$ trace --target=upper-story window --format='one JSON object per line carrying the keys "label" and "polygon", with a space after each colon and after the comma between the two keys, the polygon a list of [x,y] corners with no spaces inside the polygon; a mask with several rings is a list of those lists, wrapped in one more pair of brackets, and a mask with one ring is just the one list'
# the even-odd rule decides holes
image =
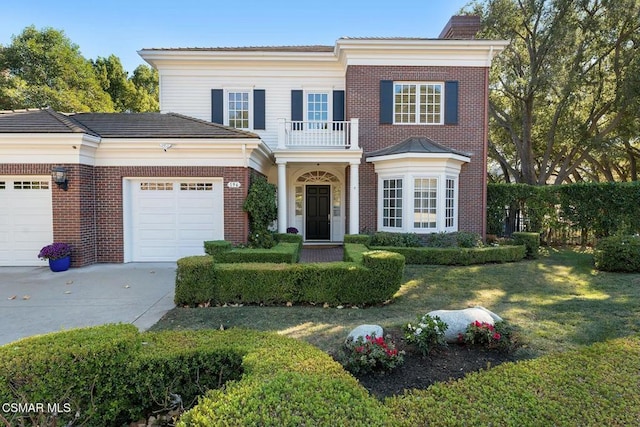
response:
{"label": "upper-story window", "polygon": [[329,104],[328,93],[306,93],[306,111],[307,121],[312,122],[318,122],[316,123],[310,123],[307,125],[309,129],[326,129],[328,118]]}
{"label": "upper-story window", "polygon": [[232,91],[228,91],[228,125],[235,128],[244,129],[250,129],[250,118],[249,114],[250,110],[249,104],[250,104],[250,92]]}
{"label": "upper-story window", "polygon": [[394,124],[443,124],[443,83],[411,82],[394,82]]}

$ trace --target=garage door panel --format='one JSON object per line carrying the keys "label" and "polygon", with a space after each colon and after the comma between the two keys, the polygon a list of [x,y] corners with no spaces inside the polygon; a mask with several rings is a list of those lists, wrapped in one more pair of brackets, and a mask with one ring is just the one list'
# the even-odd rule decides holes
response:
{"label": "garage door panel", "polygon": [[131,261],[174,261],[185,256],[204,254],[203,241],[223,239],[222,179],[204,179],[192,180],[159,178],[155,180],[145,179],[140,181],[132,180],[130,185],[131,191]]}
{"label": "garage door panel", "polygon": [[18,176],[0,177],[0,201],[2,209],[0,216],[0,266],[35,266],[47,264],[46,262],[37,258],[40,249],[53,241],[52,210],[52,199],[49,181],[50,177]]}

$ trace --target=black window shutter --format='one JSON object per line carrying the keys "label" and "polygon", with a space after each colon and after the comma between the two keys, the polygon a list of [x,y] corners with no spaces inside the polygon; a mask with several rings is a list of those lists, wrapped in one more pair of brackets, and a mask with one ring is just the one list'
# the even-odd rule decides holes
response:
{"label": "black window shutter", "polygon": [[380,80],[380,124],[393,124],[393,81],[389,80]]}
{"label": "black window shutter", "polygon": [[345,94],[344,90],[333,90],[333,121],[345,121]]}
{"label": "black window shutter", "polygon": [[303,90],[291,90],[291,121],[303,121]]}
{"label": "black window shutter", "polygon": [[253,92],[253,104],[254,102],[253,111],[253,128],[257,130],[262,130],[266,129],[265,110],[265,90],[255,89]]}
{"label": "black window shutter", "polygon": [[449,125],[454,125],[458,124],[458,81],[446,81],[445,84],[445,101],[444,112],[445,110],[444,124]]}
{"label": "black window shutter", "polygon": [[224,124],[224,116],[223,112],[224,108],[223,91],[222,89],[211,89],[211,120],[213,123]]}

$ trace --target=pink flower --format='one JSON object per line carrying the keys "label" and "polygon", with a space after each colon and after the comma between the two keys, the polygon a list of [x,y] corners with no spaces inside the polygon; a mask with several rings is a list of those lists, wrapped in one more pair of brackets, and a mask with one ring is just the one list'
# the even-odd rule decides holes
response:
{"label": "pink flower", "polygon": [[493,339],[497,341],[500,340],[501,336],[500,334],[496,332],[496,333],[493,334]]}

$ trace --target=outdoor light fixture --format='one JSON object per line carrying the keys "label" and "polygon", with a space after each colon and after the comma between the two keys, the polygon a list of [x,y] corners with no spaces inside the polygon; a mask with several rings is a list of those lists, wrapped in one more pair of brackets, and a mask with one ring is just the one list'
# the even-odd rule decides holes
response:
{"label": "outdoor light fixture", "polygon": [[64,167],[57,166],[52,168],[52,177],[53,181],[57,184],[59,188],[61,188],[65,191],[67,191],[68,178],[67,176],[68,170]]}

